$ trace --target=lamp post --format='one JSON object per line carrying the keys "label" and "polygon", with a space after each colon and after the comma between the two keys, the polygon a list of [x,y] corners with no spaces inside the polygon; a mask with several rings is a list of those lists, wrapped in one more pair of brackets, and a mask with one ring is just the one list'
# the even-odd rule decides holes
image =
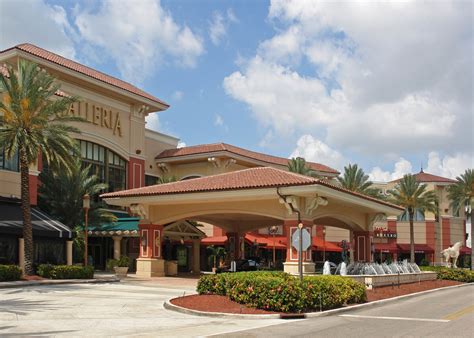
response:
{"label": "lamp post", "polygon": [[[303,246],[302,242],[303,232],[303,223],[299,220],[298,219],[299,237],[299,250],[298,261],[299,277],[300,281],[303,281]],[[299,219],[299,215],[298,213],[298,217]]]}
{"label": "lamp post", "polygon": [[85,222],[84,243],[84,266],[87,266],[88,258],[88,211],[90,208],[90,198],[89,194],[85,194],[83,197],[83,206],[85,217]]}
{"label": "lamp post", "polygon": [[326,229],[324,225],[323,230],[323,262],[325,262],[325,241]]}
{"label": "lamp post", "polygon": [[275,226],[271,226],[269,230],[270,234],[272,234],[273,238],[273,267],[274,269],[276,265],[276,261],[275,244],[275,235],[278,230],[278,227],[274,225]]}

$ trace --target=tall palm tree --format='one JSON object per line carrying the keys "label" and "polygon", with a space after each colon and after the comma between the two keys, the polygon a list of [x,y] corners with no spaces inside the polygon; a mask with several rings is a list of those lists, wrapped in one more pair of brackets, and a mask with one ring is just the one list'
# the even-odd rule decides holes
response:
{"label": "tall palm tree", "polygon": [[369,176],[365,174],[362,168],[359,168],[357,164],[350,164],[344,167],[344,172],[343,176],[338,176],[337,179],[342,186],[343,187],[349,190],[371,196],[380,198],[382,196],[380,189],[374,188],[373,183],[369,180]]}
{"label": "tall palm tree", "polygon": [[[39,177],[41,182],[39,189],[39,207],[49,214],[53,216],[70,228],[73,229],[77,226],[83,223],[84,217],[83,203],[82,199],[85,194],[92,196],[96,196],[102,191],[108,188],[107,184],[99,182],[99,177],[95,175],[91,175],[90,166],[82,167],[80,159],[77,159],[68,171],[58,168],[51,167],[41,173]],[[116,221],[116,217],[102,208],[106,207],[102,202],[97,202],[92,198],[89,213],[89,221],[91,225],[97,225],[104,222],[112,222]]]}
{"label": "tall palm tree", "polygon": [[21,181],[21,202],[23,218],[23,235],[25,243],[25,274],[29,275],[33,274],[33,243],[29,183],[29,166],[37,161],[39,155],[42,154],[48,163],[61,165],[67,168],[72,164],[76,147],[74,139],[70,136],[70,132],[80,132],[77,128],[64,124],[69,121],[78,121],[78,118],[69,117],[64,114],[70,106],[77,98],[73,97],[62,97],[53,99],[60,86],[54,78],[35,64],[24,60],[19,60],[17,69],[7,65],[7,74],[0,73],[0,93],[2,97],[0,104],[0,147],[4,148],[6,157],[10,158],[18,152],[19,158]]}
{"label": "tall palm tree", "polygon": [[295,157],[297,158],[292,158],[289,160],[287,165],[288,171],[296,173],[303,175],[314,177],[318,176],[315,171],[311,169],[304,158],[300,157]]}
{"label": "tall palm tree", "polygon": [[414,236],[414,215],[417,210],[422,211],[420,212],[430,211],[435,213],[437,208],[437,198],[434,191],[427,191],[427,185],[416,181],[416,176],[407,173],[397,184],[394,189],[389,191],[390,197],[389,199],[391,202],[406,208],[409,216],[410,232],[410,262],[415,263]]}
{"label": "tall palm tree", "polygon": [[[448,188],[448,197],[451,201],[451,206],[456,214],[461,208],[465,208],[466,212],[466,219],[471,221],[470,237],[471,243],[471,249],[472,249],[474,241],[473,242],[474,228],[473,216],[474,204],[474,169],[467,169],[464,174],[461,175],[456,178],[456,183],[452,185]],[[471,250],[471,266],[471,270],[474,270],[474,250]]]}

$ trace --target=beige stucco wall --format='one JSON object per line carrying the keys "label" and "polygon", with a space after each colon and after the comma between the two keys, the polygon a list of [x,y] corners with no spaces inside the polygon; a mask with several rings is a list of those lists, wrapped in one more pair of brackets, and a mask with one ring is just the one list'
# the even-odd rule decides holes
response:
{"label": "beige stucco wall", "polygon": [[208,161],[202,161],[198,162],[190,163],[176,164],[170,165],[170,169],[169,176],[175,176],[179,180],[191,175],[206,176],[214,175],[229,172],[240,170],[248,168],[249,167],[238,164],[231,164],[227,166],[223,166],[217,167],[212,163]]}
{"label": "beige stucco wall", "polygon": [[457,218],[451,218],[450,221],[450,242],[453,244],[460,241],[464,243],[465,241],[465,235],[466,231],[463,219],[459,218],[455,217]]}
{"label": "beige stucco wall", "polygon": [[[397,243],[402,244],[410,244],[410,237],[409,222],[397,222]],[[414,222],[414,239],[415,243],[420,244],[426,244],[426,229],[425,222]]]}
{"label": "beige stucco wall", "polygon": [[21,194],[20,179],[20,172],[13,172],[4,170],[0,170],[0,196],[7,197],[13,197],[20,198]]}
{"label": "beige stucco wall", "polygon": [[162,175],[162,171],[157,167],[155,158],[158,154],[167,149],[176,148],[179,140],[176,138],[149,130],[145,130],[145,146],[144,150],[145,162],[145,173],[148,175],[152,175],[158,177]]}
{"label": "beige stucco wall", "polygon": [[328,226],[326,226],[326,233],[325,235],[326,241],[336,242],[340,242],[343,240],[349,241],[350,239],[350,231],[346,229],[339,228]]}

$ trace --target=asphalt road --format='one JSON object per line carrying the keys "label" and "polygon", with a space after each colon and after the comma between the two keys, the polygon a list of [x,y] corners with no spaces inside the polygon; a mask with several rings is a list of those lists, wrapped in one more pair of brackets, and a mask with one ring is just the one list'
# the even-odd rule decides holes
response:
{"label": "asphalt road", "polygon": [[230,332],[215,337],[343,337],[467,337],[474,337],[474,284],[463,287],[439,291],[383,305],[366,308],[328,317],[312,318],[295,321],[288,321],[283,324],[273,325],[262,328]]}

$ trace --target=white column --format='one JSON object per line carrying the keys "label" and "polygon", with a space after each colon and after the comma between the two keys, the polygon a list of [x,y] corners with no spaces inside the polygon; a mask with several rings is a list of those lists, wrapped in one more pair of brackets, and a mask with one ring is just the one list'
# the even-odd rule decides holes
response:
{"label": "white column", "polygon": [[25,264],[24,245],[24,238],[19,238],[18,241],[18,250],[19,250],[18,254],[19,262],[19,266],[22,270],[23,275],[24,274]]}
{"label": "white column", "polygon": [[113,236],[114,246],[114,259],[119,259],[121,255],[121,243],[122,237],[120,236]]}
{"label": "white column", "polygon": [[73,242],[72,240],[68,240],[67,242],[66,240],[66,264],[68,265],[72,265],[73,263]]}
{"label": "white column", "polygon": [[193,239],[193,260],[192,269],[194,273],[200,273],[200,246],[201,240],[199,239]]}

